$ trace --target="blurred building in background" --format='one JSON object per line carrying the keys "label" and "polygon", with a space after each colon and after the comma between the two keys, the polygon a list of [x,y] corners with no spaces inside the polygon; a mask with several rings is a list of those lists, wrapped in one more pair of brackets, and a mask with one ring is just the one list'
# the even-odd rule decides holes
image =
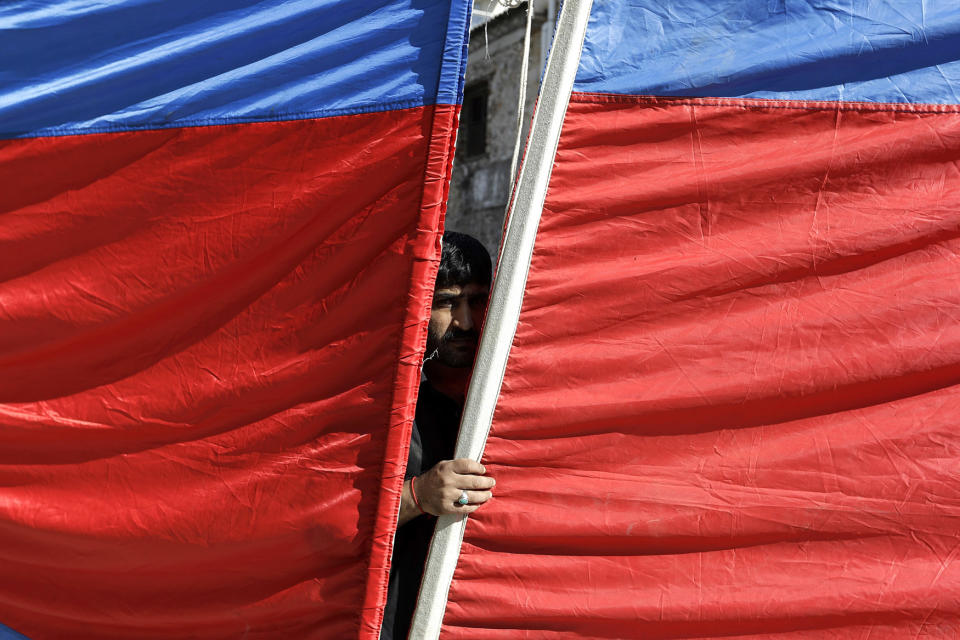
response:
{"label": "blurred building in background", "polygon": [[[510,187],[510,167],[517,131],[517,113],[527,8],[526,1],[510,7],[497,0],[475,0],[471,30],[463,103],[445,228],[471,234],[479,238],[494,255],[499,244]],[[553,34],[556,11],[556,0],[533,0],[533,15],[522,140],[524,141],[537,94],[539,81]]]}

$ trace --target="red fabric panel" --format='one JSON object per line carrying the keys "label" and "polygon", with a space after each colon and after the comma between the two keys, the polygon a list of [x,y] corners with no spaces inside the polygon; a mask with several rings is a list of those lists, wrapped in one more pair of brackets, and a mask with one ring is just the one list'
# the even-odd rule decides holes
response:
{"label": "red fabric panel", "polygon": [[577,94],[567,115],[516,336],[483,464],[497,479],[495,499],[470,519],[445,618],[443,638],[774,638],[887,639],[960,637],[960,482],[960,257],[960,107],[800,103],[736,100],[623,98]]}
{"label": "red fabric panel", "polygon": [[399,357],[394,366],[398,367],[383,474],[369,577],[362,615],[361,640],[379,640],[387,594],[389,573],[400,505],[402,486],[410,446],[412,425],[421,378],[421,371],[427,336],[426,330],[441,251],[441,236],[454,157],[460,106],[437,105],[434,110],[426,167],[421,181],[423,186],[420,217],[415,238],[413,266]]}
{"label": "red fabric panel", "polygon": [[437,264],[442,206],[436,195],[447,157],[457,107],[433,107],[325,119],[7,141],[0,143],[0,184],[17,186],[0,193],[0,621],[32,638],[374,638],[379,624],[433,278]]}

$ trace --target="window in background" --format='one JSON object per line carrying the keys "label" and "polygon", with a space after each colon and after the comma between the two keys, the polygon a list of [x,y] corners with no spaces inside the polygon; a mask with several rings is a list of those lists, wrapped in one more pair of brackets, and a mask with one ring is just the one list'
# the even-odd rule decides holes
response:
{"label": "window in background", "polygon": [[486,151],[486,135],[487,109],[489,94],[489,87],[487,82],[480,82],[467,87],[464,92],[463,109],[463,121],[465,125],[465,133],[464,148],[468,157],[483,155]]}

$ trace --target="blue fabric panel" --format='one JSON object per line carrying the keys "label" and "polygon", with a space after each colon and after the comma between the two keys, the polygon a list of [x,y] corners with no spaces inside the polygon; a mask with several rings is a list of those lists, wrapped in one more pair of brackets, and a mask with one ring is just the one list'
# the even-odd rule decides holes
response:
{"label": "blue fabric panel", "polygon": [[2,624],[0,624],[0,640],[30,640],[23,635],[16,632]]}
{"label": "blue fabric panel", "polygon": [[470,0],[110,0],[22,0],[0,4],[0,137],[51,135],[326,116],[458,102],[461,91],[462,52],[470,9]]}
{"label": "blue fabric panel", "polygon": [[957,0],[595,0],[575,87],[576,91],[661,96],[741,97],[805,100],[956,104],[960,100],[960,5]]}

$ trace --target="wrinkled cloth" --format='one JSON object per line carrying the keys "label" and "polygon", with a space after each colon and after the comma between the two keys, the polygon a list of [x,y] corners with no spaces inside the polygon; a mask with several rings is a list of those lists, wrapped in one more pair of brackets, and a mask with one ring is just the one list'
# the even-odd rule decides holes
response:
{"label": "wrinkled cloth", "polygon": [[482,463],[497,480],[497,500],[469,517],[443,623],[445,640],[737,638],[743,640],[956,638],[960,629],[960,482],[960,322],[960,46],[955,2],[758,2],[754,0],[596,1],[541,220],[519,321]]}
{"label": "wrinkled cloth", "polygon": [[0,7],[0,394],[0,624],[31,639],[377,639],[386,599],[389,565],[434,280],[462,86],[470,3],[462,0],[384,0],[375,2],[123,0],[117,2],[5,3]]}

